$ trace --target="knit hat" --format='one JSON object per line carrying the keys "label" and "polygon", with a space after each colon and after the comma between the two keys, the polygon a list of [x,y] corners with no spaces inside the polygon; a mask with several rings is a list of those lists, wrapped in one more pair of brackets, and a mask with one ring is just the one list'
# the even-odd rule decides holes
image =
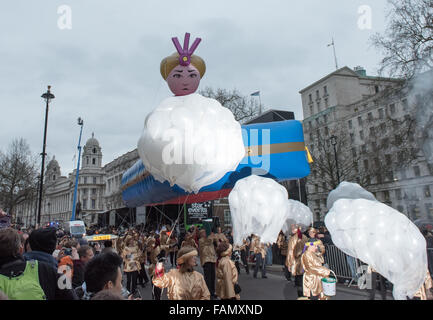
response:
{"label": "knit hat", "polygon": [[56,229],[51,227],[47,228],[36,229],[32,232],[29,237],[29,241],[30,247],[32,251],[39,251],[51,254],[53,253],[56,247],[57,240],[56,233]]}

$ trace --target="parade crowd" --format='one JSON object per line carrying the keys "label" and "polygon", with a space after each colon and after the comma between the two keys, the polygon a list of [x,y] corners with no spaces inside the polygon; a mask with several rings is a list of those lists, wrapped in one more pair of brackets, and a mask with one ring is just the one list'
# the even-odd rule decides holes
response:
{"label": "parade crowd", "polygon": [[[182,237],[168,225],[156,230],[144,231],[143,225],[123,230],[113,228],[107,229],[89,230],[90,234],[113,234],[116,239],[89,243],[85,238],[75,239],[60,229],[50,227],[21,231],[11,227],[0,229],[0,299],[21,300],[106,300],[142,299],[138,287],[152,286],[152,299],[161,300],[164,288],[169,300],[240,300],[242,290],[237,280],[242,268],[250,275],[250,265],[254,265],[252,272],[255,279],[259,273],[266,279],[266,266],[276,260],[282,265],[287,280],[293,282],[297,289],[298,299],[325,300],[331,298],[324,294],[322,279],[334,277],[324,260],[326,253],[325,245],[333,244],[327,228],[316,229],[312,227],[301,233],[301,227],[293,224],[289,238],[281,231],[275,244],[267,244],[260,241],[260,237],[253,235],[243,240],[242,245],[233,245],[233,233],[228,229],[224,234],[220,227],[209,234],[205,229],[192,226]],[[433,284],[430,272],[427,273],[425,282],[413,299],[431,299]],[[386,295],[385,279],[373,269],[373,286],[370,299],[374,299],[376,284],[380,285],[382,296]],[[197,261],[202,268],[203,274],[196,271]],[[427,232],[426,239],[431,245],[432,235]],[[431,261],[429,257],[429,268],[431,271]]]}

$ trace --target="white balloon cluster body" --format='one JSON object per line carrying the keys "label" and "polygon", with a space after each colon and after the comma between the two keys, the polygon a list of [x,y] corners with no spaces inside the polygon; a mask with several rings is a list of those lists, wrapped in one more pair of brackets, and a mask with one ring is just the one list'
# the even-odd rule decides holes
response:
{"label": "white balloon cluster body", "polygon": [[175,183],[188,192],[192,191],[196,193],[203,187],[218,181],[228,172],[235,170],[245,154],[245,148],[243,142],[241,126],[235,119],[231,111],[220,104],[217,100],[204,97],[199,94],[190,94],[190,95],[167,98],[152,112],[146,118],[143,132],[138,142],[138,152],[146,169],[152,174],[155,179],[161,182],[168,181],[172,187]]}
{"label": "white balloon cluster body", "polygon": [[286,189],[281,185],[272,179],[252,175],[243,179],[237,181],[229,196],[229,202],[233,226],[234,244],[242,245],[242,240],[253,234],[260,236],[262,243],[272,243],[276,242],[278,235],[281,230],[287,215],[288,209],[287,202],[288,194]]}
{"label": "white balloon cluster body", "polygon": [[390,207],[377,201],[373,201],[365,199],[340,199],[335,202],[325,218],[325,224],[329,231],[336,246],[348,255],[355,257],[370,265],[379,273],[394,284],[393,294],[395,299],[403,300],[414,295],[423,283],[426,275],[427,269],[426,241],[416,226],[404,215]]}
{"label": "white balloon cluster body", "polygon": [[301,229],[302,232],[304,232],[308,226],[313,225],[313,215],[309,207],[301,202],[296,200],[288,199],[287,202],[288,209],[287,214],[282,230],[288,236],[291,232],[291,226],[294,224],[298,225]]}
{"label": "white balloon cluster body", "polygon": [[340,199],[365,199],[369,200],[376,201],[376,199],[373,194],[362,188],[359,184],[343,181],[338,185],[336,189],[332,190],[329,194],[327,198],[327,207],[329,211],[335,202]]}

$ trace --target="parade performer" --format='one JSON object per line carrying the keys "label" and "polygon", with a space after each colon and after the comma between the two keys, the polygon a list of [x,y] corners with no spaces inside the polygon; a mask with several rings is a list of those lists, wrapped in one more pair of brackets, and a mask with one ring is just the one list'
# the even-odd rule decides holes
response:
{"label": "parade performer", "polygon": [[327,300],[330,298],[324,295],[323,290],[321,279],[329,276],[331,272],[329,269],[323,266],[324,260],[322,255],[320,252],[320,247],[322,244],[320,240],[310,239],[305,245],[305,251],[302,255],[301,260],[303,270],[304,268],[303,281],[303,294],[311,300]]}
{"label": "parade performer", "polygon": [[212,297],[215,297],[215,285],[216,269],[215,265],[216,261],[216,254],[212,236],[206,236],[206,231],[201,229],[200,233],[199,246],[199,253],[201,266],[203,267],[205,281]]}
{"label": "parade performer", "polygon": [[416,294],[414,295],[413,300],[433,300],[433,280],[429,272],[428,270],[425,279],[425,281]]}
{"label": "parade performer", "polygon": [[217,264],[217,273],[216,271],[217,281],[216,288],[217,296],[222,300],[239,300],[240,298],[239,293],[236,293],[235,288],[237,284],[238,280],[238,272],[234,263],[230,258],[232,254],[232,246],[226,242],[222,242],[218,245],[217,250],[218,257]]}
{"label": "parade performer", "polygon": [[255,265],[253,276],[255,278],[257,278],[257,274],[260,268],[261,275],[262,273],[262,278],[267,278],[266,273],[266,265],[265,261],[266,255],[266,249],[264,243],[261,243],[260,239],[261,238],[256,236],[253,241],[254,241],[254,245]]}
{"label": "parade performer", "polygon": [[[169,241],[169,245],[170,261],[172,266],[175,267],[175,262],[177,258],[177,253],[179,249],[178,241],[177,237],[173,234],[171,234]],[[172,233],[174,232],[173,230]]]}
{"label": "parade performer", "polygon": [[198,254],[197,250],[193,247],[186,246],[180,249],[178,253],[178,258],[177,260],[178,268],[170,270],[168,273],[165,273],[163,263],[158,263],[155,271],[155,275],[153,279],[153,283],[156,287],[168,289],[167,294],[169,300],[210,300],[210,294],[203,276],[198,272],[193,270],[196,265],[196,258]]}
{"label": "parade performer", "polygon": [[303,297],[303,274],[302,267],[301,258],[305,243],[307,242],[307,237],[301,233],[300,227],[296,225],[292,225],[291,230],[292,234],[288,242],[288,247],[287,252],[286,263],[288,271],[295,277],[295,285],[297,288],[298,297]]}
{"label": "parade performer", "polygon": [[[158,258],[160,257],[161,249],[158,243],[154,237],[149,237],[148,240],[147,244],[148,248],[148,258],[150,262],[149,268],[148,269],[149,273],[149,277],[153,280],[155,275],[155,269],[158,262]],[[152,298],[155,300],[160,300],[161,296],[161,289],[157,287],[154,286],[152,281]]]}
{"label": "parade performer", "polygon": [[181,247],[190,246],[196,248],[197,248],[197,246],[192,234],[190,233],[188,233],[185,237],[184,241],[182,242]]}
{"label": "parade performer", "polygon": [[127,285],[126,287],[133,295],[136,291],[138,274],[141,269],[140,260],[141,252],[138,247],[137,243],[133,236],[129,236],[127,239],[121,256],[124,262],[124,271],[127,276]]}
{"label": "parade performer", "polygon": [[247,240],[245,239],[244,239],[242,244],[239,249],[241,254],[241,259],[246,271],[246,274],[249,274],[248,254],[249,250],[249,244]]}

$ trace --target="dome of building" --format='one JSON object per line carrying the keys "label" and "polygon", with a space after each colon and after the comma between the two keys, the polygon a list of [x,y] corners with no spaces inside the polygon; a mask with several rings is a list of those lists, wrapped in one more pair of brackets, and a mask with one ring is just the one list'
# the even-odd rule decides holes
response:
{"label": "dome of building", "polygon": [[92,138],[89,138],[86,143],[86,146],[99,146],[99,144],[98,140],[94,138],[94,133],[92,133]]}

